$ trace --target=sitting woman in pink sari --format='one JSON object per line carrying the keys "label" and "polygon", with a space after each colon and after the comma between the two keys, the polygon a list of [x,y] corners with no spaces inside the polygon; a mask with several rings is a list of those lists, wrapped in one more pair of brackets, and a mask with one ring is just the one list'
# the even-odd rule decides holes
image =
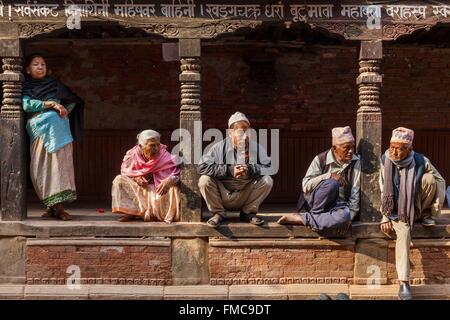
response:
{"label": "sitting woman in pink sari", "polygon": [[114,179],[112,189],[112,212],[124,214],[125,215],[118,220],[123,222],[141,218],[145,221],[162,221],[169,223],[179,220],[180,214],[180,190],[178,186],[180,170],[175,160],[175,156],[171,155],[166,146],[160,143],[160,134],[153,130],[145,130],[137,136],[138,144],[127,152],[123,160],[121,168],[121,174]]}

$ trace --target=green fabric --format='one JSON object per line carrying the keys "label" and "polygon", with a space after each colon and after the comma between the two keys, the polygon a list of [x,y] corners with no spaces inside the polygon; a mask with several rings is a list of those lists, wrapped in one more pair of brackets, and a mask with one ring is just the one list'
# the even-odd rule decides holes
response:
{"label": "green fabric", "polygon": [[23,96],[23,107],[24,111],[29,113],[34,112],[39,112],[44,110],[44,102],[40,100],[34,99],[32,99],[28,96]]}
{"label": "green fabric", "polygon": [[[45,110],[44,105],[44,101],[35,99],[32,99],[28,96],[24,96],[22,97],[23,109],[24,111],[29,113],[36,112],[40,112]],[[67,112],[71,113],[74,107],[75,109],[75,103],[71,103],[66,106]],[[56,101],[54,102],[59,103],[61,102],[57,99],[51,99],[47,101]]]}
{"label": "green fabric", "polygon": [[47,207],[51,207],[57,204],[67,202],[72,202],[76,200],[77,196],[76,192],[72,190],[66,190],[61,192],[60,192],[44,199],[43,202]]}
{"label": "green fabric", "polygon": [[[28,96],[23,96],[23,108],[26,112],[33,113],[37,113],[37,115],[28,120],[26,128],[32,142],[39,137],[43,139],[45,148],[48,153],[54,153],[73,141],[70,128],[69,117],[60,117],[58,112],[51,109],[47,109],[43,108],[43,101],[32,99]],[[68,112],[72,111],[75,105],[72,103],[67,106]],[[58,99],[51,100],[59,103]]]}
{"label": "green fabric", "polygon": [[[27,96],[23,96],[23,108],[25,112],[30,113],[39,112],[45,110],[44,103],[44,101],[30,98],[32,97]],[[76,104],[75,103],[71,103],[66,106],[66,108],[69,113],[73,110]],[[48,101],[54,101],[58,103],[60,103],[61,102],[57,99],[52,99]]]}

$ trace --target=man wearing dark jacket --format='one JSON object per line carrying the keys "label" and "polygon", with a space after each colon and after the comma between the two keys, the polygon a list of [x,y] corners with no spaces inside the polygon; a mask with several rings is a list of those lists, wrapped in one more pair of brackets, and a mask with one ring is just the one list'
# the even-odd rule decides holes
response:
{"label": "man wearing dark jacket", "polygon": [[229,137],[217,143],[202,157],[198,166],[198,172],[201,176],[199,180],[200,191],[213,217],[206,223],[212,227],[217,227],[226,217],[226,210],[239,210],[241,220],[257,225],[262,225],[265,221],[256,216],[260,206],[272,189],[273,181],[269,174],[269,169],[271,165],[271,161],[263,147],[253,141],[249,141],[250,122],[243,113],[237,112],[230,117],[228,124],[229,129]]}

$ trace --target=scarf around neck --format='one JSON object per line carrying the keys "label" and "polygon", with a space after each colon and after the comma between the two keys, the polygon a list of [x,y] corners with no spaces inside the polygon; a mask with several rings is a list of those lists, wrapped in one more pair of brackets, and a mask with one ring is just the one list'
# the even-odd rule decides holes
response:
{"label": "scarf around neck", "polygon": [[[389,149],[385,153],[383,197],[382,200],[382,213],[389,216],[390,214],[394,213],[396,209],[400,221],[406,222],[412,226],[414,219],[415,209],[414,205],[415,199],[415,166],[414,153],[413,151],[404,159],[400,161],[392,161],[389,154]],[[398,199],[396,199],[394,188],[394,180],[400,175],[400,179],[398,191]],[[394,200],[397,200],[397,208],[395,208]]]}
{"label": "scarf around neck", "polygon": [[143,156],[140,145],[137,145],[128,151],[125,156],[121,168],[121,174],[131,177],[145,176],[152,173],[156,189],[162,181],[170,176],[178,176],[180,172],[179,167],[176,163],[174,155],[167,151],[167,146],[161,144],[160,152],[156,159],[148,160]]}
{"label": "scarf around neck", "polygon": [[80,103],[83,101],[66,86],[61,82],[50,76],[46,76],[45,78],[41,79],[34,79],[27,74],[23,86],[23,95],[29,96],[30,98],[44,101],[52,99],[58,99],[62,105],[66,105],[72,103]]}

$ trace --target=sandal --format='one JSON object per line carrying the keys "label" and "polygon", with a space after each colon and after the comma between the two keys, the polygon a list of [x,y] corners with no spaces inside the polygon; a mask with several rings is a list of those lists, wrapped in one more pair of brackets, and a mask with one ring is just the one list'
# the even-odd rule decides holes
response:
{"label": "sandal", "polygon": [[250,222],[251,224],[258,225],[258,226],[264,224],[264,220],[258,217],[256,217],[258,216],[254,213],[247,214],[242,212],[240,214],[240,220],[244,222]]}
{"label": "sandal", "polygon": [[220,214],[215,214],[213,217],[208,220],[206,224],[210,227],[215,228],[217,228],[224,219]]}

